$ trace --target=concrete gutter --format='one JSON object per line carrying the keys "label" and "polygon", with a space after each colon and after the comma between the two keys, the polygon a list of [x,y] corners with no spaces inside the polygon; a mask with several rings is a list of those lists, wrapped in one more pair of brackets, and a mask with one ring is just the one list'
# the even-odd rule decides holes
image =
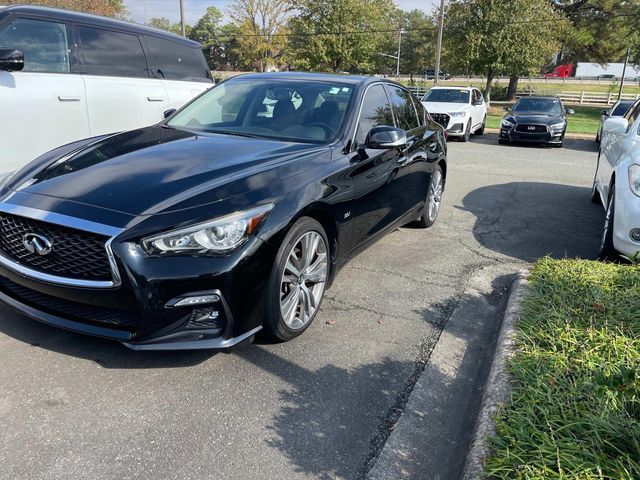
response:
{"label": "concrete gutter", "polygon": [[467,455],[463,476],[463,480],[476,480],[482,478],[484,461],[490,453],[489,438],[495,434],[495,416],[502,405],[509,400],[510,388],[510,380],[507,365],[510,358],[514,353],[514,349],[516,333],[516,323],[520,316],[523,300],[527,293],[529,272],[525,270],[519,272],[516,279],[512,285],[508,302],[499,335],[489,377],[486,384],[482,403],[476,424],[473,441]]}

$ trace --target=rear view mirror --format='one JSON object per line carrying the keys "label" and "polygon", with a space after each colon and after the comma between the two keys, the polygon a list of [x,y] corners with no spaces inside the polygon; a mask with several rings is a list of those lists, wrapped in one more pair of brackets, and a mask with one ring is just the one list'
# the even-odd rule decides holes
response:
{"label": "rear view mirror", "polygon": [[389,126],[378,126],[372,128],[369,132],[365,144],[365,148],[376,149],[388,149],[405,146],[407,142],[406,133],[403,129]]}
{"label": "rear view mirror", "polygon": [[23,51],[14,49],[0,49],[0,70],[9,71],[21,71],[24,67],[24,55]]}
{"label": "rear view mirror", "polygon": [[603,125],[602,132],[609,134],[623,134],[627,132],[628,126],[628,122],[626,118],[620,117],[611,117],[606,120]]}

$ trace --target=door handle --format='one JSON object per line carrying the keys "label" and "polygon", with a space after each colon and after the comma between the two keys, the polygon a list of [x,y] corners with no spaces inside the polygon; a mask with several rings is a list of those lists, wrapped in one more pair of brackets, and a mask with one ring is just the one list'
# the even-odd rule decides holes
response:
{"label": "door handle", "polygon": [[161,102],[165,101],[165,98],[163,97],[158,97],[148,96],[147,99],[150,102]]}
{"label": "door handle", "polygon": [[59,94],[58,99],[60,102],[77,102],[81,101],[81,98],[79,96],[65,95],[60,95]]}

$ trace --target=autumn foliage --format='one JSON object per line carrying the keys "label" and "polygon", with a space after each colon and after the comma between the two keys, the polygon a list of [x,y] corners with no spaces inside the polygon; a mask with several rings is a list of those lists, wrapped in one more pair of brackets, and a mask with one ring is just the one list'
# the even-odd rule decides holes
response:
{"label": "autumn foliage", "polygon": [[17,3],[51,7],[77,11],[112,17],[119,17],[124,15],[125,9],[123,0],[20,0],[19,2],[15,0],[0,0],[0,5],[8,5]]}

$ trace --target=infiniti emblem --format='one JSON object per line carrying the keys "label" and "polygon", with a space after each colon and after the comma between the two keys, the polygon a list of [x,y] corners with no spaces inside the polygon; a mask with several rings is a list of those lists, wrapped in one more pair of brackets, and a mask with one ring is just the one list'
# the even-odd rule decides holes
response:
{"label": "infiniti emblem", "polygon": [[528,126],[528,130],[530,131],[534,131],[536,128],[535,126],[531,125],[532,126]]}
{"label": "infiniti emblem", "polygon": [[22,240],[24,246],[30,253],[35,254],[42,256],[49,254],[52,250],[53,246],[50,240],[43,236],[38,234],[33,233],[29,233],[24,235]]}

